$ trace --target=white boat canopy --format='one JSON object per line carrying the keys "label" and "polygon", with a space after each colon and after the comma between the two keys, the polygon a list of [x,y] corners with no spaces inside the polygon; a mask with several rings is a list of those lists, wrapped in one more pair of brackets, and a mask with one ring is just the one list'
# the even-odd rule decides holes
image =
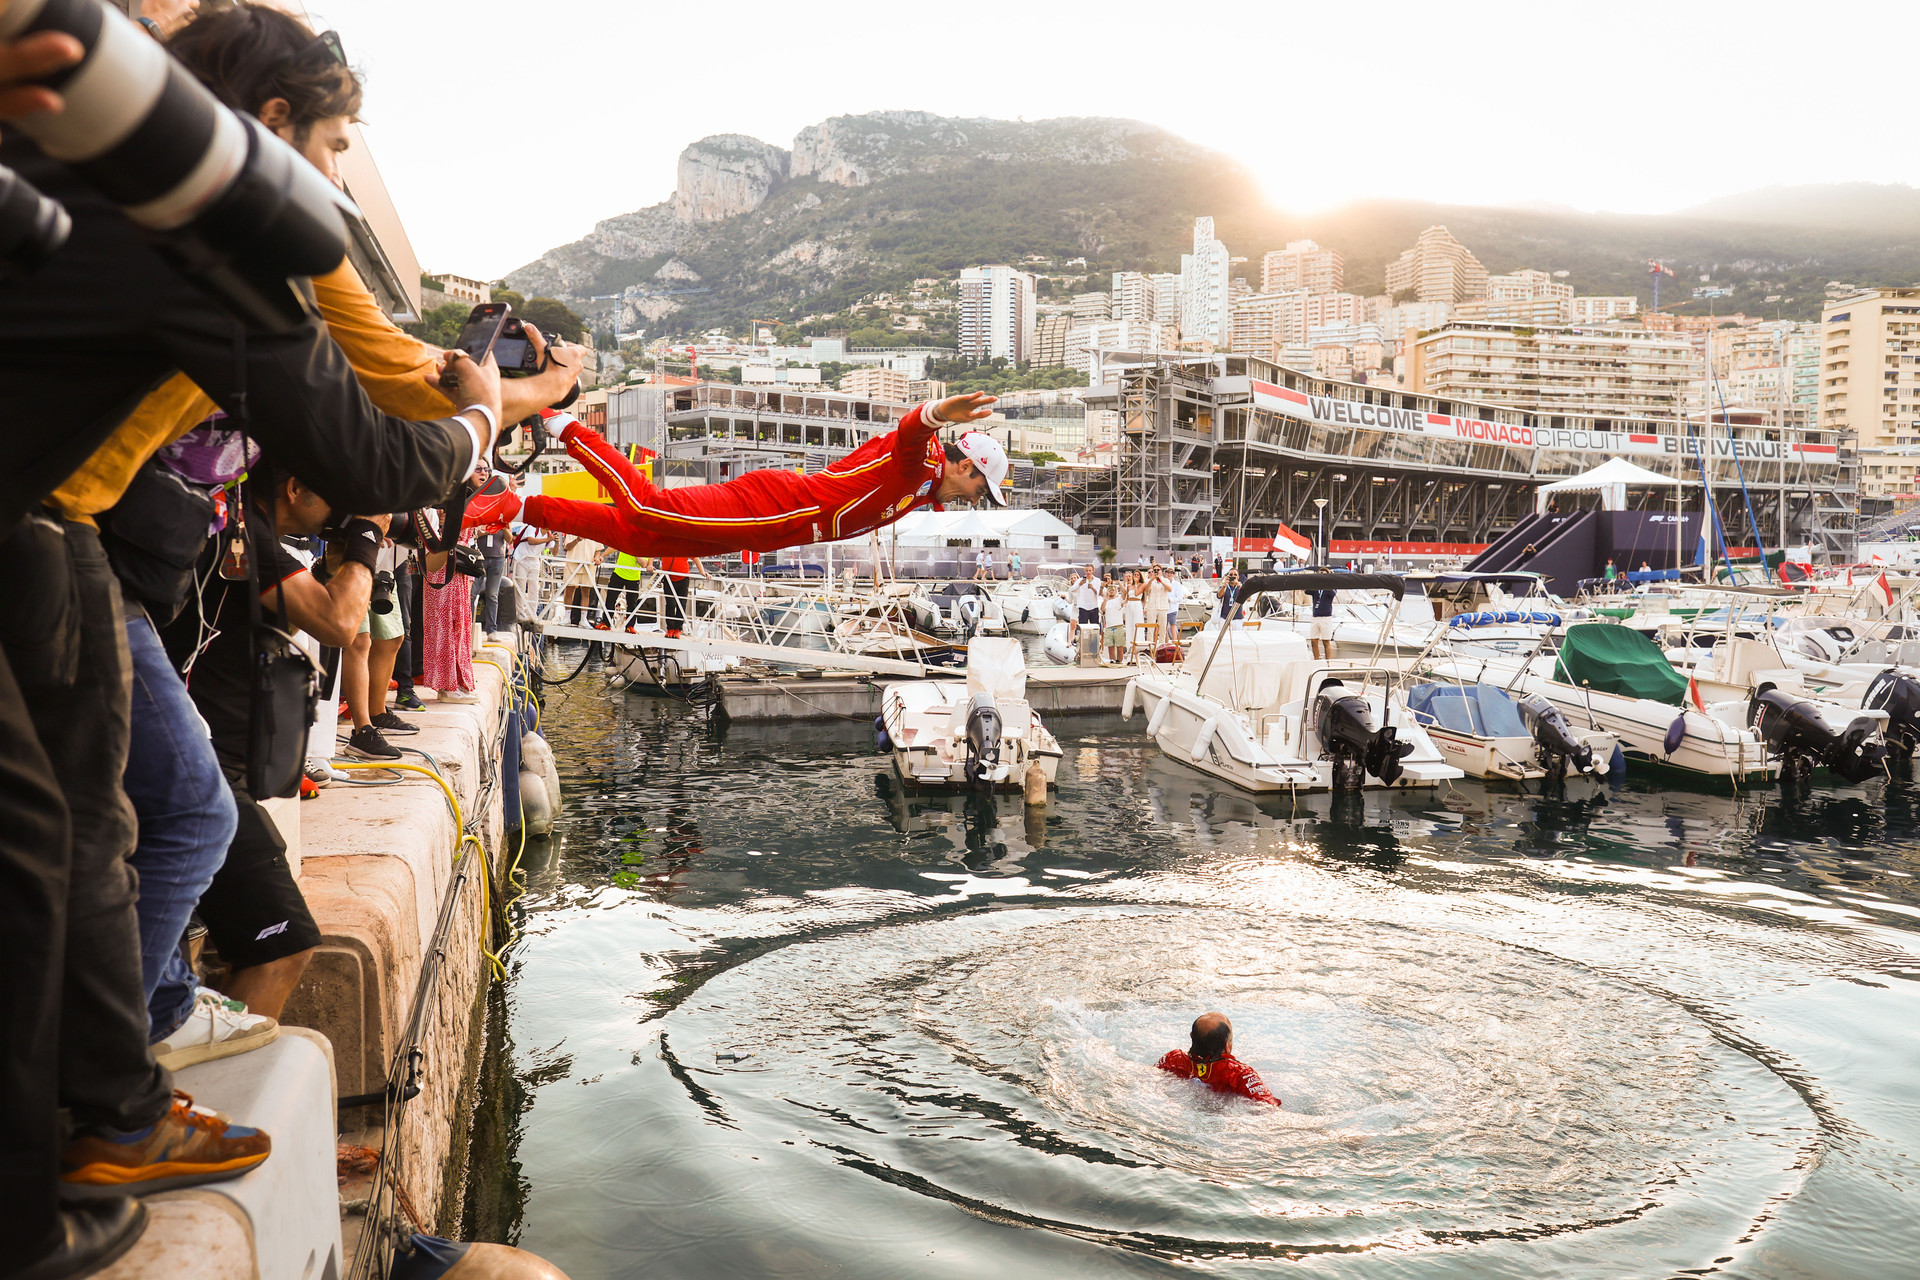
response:
{"label": "white boat canopy", "polygon": [[1078,536],[1072,527],[1046,511],[1007,509],[937,512],[920,510],[903,517],[892,530],[881,530],[882,541],[891,542],[896,535],[901,547],[942,547],[951,539],[965,539],[976,548],[988,541],[997,541],[1000,546],[1025,549],[1057,549],[1070,552],[1078,548]]}
{"label": "white boat canopy", "polygon": [[1536,492],[1537,510],[1544,511],[1550,496],[1557,493],[1584,492],[1600,492],[1602,510],[1627,510],[1626,493],[1629,488],[1696,486],[1698,482],[1660,474],[1639,466],[1620,457],[1614,457],[1584,473],[1539,486]]}

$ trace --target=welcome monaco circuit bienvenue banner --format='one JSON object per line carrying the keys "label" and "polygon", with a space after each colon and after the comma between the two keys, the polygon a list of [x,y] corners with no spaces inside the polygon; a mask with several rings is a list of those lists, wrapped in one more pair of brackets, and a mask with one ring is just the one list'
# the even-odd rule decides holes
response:
{"label": "welcome monaco circuit bienvenue banner", "polygon": [[1837,465],[1837,447],[1793,441],[1737,440],[1721,435],[1702,438],[1652,432],[1643,433],[1562,428],[1538,428],[1311,395],[1255,379],[1249,379],[1254,405],[1322,426],[1355,427],[1494,445],[1519,450],[1553,450],[1611,455],[1694,456],[1704,451],[1711,457],[1750,460],[1789,460],[1815,465]]}

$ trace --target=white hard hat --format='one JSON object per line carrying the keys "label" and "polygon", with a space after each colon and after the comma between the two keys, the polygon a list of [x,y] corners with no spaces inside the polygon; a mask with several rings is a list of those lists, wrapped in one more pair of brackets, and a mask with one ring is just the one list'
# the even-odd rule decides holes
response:
{"label": "white hard hat", "polygon": [[987,498],[996,506],[1004,507],[1008,504],[999,486],[1007,477],[1009,467],[1007,455],[999,442],[984,432],[970,431],[961,434],[957,442],[961,451],[985,477]]}

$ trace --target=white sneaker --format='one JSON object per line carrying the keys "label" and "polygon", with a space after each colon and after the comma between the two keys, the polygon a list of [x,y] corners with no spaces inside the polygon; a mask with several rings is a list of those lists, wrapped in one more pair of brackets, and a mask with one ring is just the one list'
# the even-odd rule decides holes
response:
{"label": "white sneaker", "polygon": [[228,999],[216,990],[201,988],[197,993],[194,1006],[186,1021],[163,1041],[153,1046],[154,1055],[159,1064],[173,1071],[198,1063],[235,1055],[264,1046],[277,1038],[279,1023],[273,1018],[248,1013],[241,1002]]}
{"label": "white sneaker", "polygon": [[439,691],[437,695],[437,702],[444,704],[471,704],[479,702],[479,698],[476,692],[465,692],[457,691]]}

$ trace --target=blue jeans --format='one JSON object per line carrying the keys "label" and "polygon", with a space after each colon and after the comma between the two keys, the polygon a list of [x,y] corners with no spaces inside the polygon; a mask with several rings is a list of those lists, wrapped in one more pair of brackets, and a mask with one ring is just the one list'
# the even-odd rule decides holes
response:
{"label": "blue jeans", "polygon": [[136,612],[125,619],[132,664],[131,742],[123,785],[138,818],[138,842],[130,861],[139,876],[138,913],[143,987],[147,1001],[151,1040],[157,1042],[177,1028],[190,1013],[198,984],[180,946],[191,914],[225,858],[236,829],[237,811],[204,723],[167,656],[148,617]]}
{"label": "blue jeans", "polygon": [[487,635],[499,630],[497,617],[499,590],[505,575],[506,562],[504,557],[486,557],[484,561],[485,570],[484,579],[477,577],[472,580],[471,594],[476,616],[480,616],[478,605],[480,597],[484,594],[485,602],[483,629]]}

